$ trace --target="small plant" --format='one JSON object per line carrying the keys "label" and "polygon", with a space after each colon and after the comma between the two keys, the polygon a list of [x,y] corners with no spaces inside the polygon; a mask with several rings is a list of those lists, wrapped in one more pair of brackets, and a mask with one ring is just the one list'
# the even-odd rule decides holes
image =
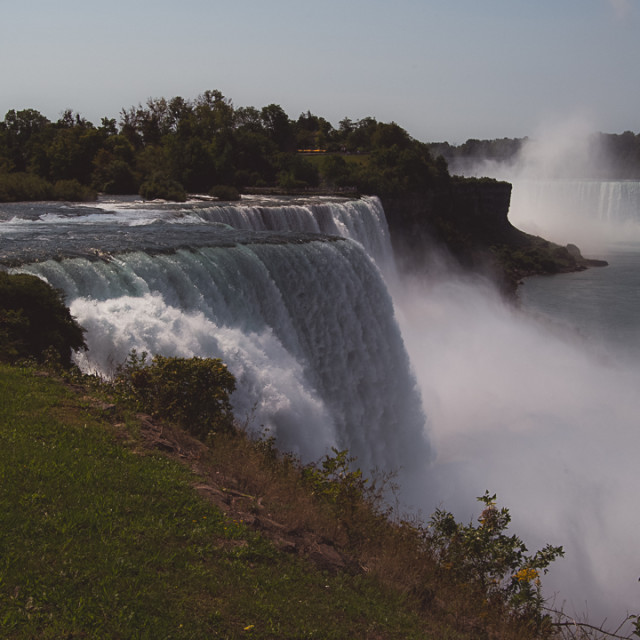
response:
{"label": "small plant", "polygon": [[[631,622],[632,628],[632,636],[640,638],[640,615],[633,614],[628,616],[626,621]],[[640,582],[640,577],[639,580]]]}
{"label": "small plant", "polygon": [[312,494],[335,504],[341,501],[347,500],[351,501],[360,498],[364,495],[368,480],[363,477],[362,471],[358,469],[352,470],[351,466],[356,458],[348,456],[348,450],[342,450],[332,447],[333,455],[327,455],[318,463],[310,464],[303,469],[303,477],[310,487]]}
{"label": "small plant", "polygon": [[539,629],[546,618],[542,613],[544,601],[542,594],[540,576],[547,573],[549,564],[564,554],[563,548],[549,545],[529,556],[526,546],[518,536],[505,534],[511,519],[508,509],[504,508],[498,509],[496,505],[496,495],[489,495],[488,491],[477,500],[485,505],[476,526],[459,524],[451,513],[438,509],[430,520],[430,533],[440,567],[461,582],[475,584],[487,594],[487,599],[500,598],[513,607],[515,612],[534,620]]}
{"label": "small plant", "polygon": [[125,363],[118,371],[115,382],[116,387],[124,397],[136,402],[141,409],[174,423],[203,440],[211,431],[231,431],[233,427],[233,415],[229,397],[235,389],[235,378],[220,359],[194,357],[189,359],[156,355],[149,363],[146,352],[139,354],[132,349]]}

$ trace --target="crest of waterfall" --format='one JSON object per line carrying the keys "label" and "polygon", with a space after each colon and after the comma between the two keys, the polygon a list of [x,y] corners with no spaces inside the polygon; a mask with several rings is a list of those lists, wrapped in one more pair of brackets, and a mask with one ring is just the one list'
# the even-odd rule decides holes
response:
{"label": "crest of waterfall", "polygon": [[[49,244],[55,258],[21,265],[20,270],[38,275],[65,292],[72,313],[87,330],[88,353],[77,356],[81,368],[110,376],[132,349],[165,355],[222,357],[238,381],[232,400],[237,418],[255,430],[265,430],[277,437],[279,445],[308,459],[317,458],[334,446],[349,449],[363,469],[408,470],[423,466],[430,456],[421,401],[394,313],[393,303],[379,269],[391,269],[393,262],[384,213],[377,198],[358,201],[307,205],[164,207],[155,211],[145,210],[144,225],[132,210],[108,210],[109,223],[93,212],[94,221],[78,224],[81,214],[50,223],[50,241],[63,226],[70,257],[59,257],[67,248]],[[138,249],[114,252],[114,237]],[[84,227],[90,228],[91,251],[81,245]]]}
{"label": "crest of waterfall", "polygon": [[349,238],[360,243],[381,268],[386,270],[392,266],[393,259],[385,213],[377,197],[366,197],[359,200],[346,200],[342,202],[328,202],[284,205],[277,207],[255,206],[217,206],[198,209],[197,215],[207,222],[217,222],[226,224],[234,228],[258,231],[293,231],[307,233],[318,233]]}

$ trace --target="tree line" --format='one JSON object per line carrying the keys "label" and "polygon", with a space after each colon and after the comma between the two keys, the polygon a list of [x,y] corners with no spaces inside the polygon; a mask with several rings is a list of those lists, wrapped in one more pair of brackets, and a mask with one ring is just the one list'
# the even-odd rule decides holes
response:
{"label": "tree line", "polygon": [[433,157],[427,145],[414,139],[396,123],[382,123],[371,117],[355,121],[345,117],[336,129],[325,119],[308,111],[293,121],[279,105],[237,108],[217,90],[208,90],[193,100],[152,98],[143,105],[122,109],[118,120],[104,117],[98,127],[69,109],[54,123],[34,109],[10,110],[0,124],[0,201],[58,199],[77,200],[94,198],[97,192],[109,194],[139,194],[146,198],[185,199],[187,193],[233,194],[254,189],[273,188],[286,191],[312,188],[345,189],[381,195],[426,191],[449,177],[445,159]]}

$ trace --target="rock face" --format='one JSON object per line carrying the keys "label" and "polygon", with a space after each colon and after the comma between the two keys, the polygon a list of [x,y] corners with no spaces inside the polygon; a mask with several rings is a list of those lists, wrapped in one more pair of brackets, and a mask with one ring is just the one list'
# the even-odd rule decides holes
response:
{"label": "rock face", "polygon": [[491,179],[468,179],[453,177],[448,184],[425,194],[409,194],[382,199],[395,251],[401,268],[419,271],[428,264],[430,250],[434,245],[446,247],[449,253],[461,266],[483,272],[492,277],[506,292],[512,292],[523,277],[538,274],[549,274],[580,270],[590,266],[599,266],[606,263],[584,259],[575,245],[568,248],[522,232],[511,224],[508,218],[512,185]]}
{"label": "rock face", "polygon": [[410,261],[420,263],[424,249],[436,242],[441,243],[464,264],[472,259],[477,250],[498,242],[512,242],[520,233],[508,220],[511,191],[511,184],[492,180],[478,180],[452,179],[448,185],[424,194],[411,194],[382,199],[394,247]]}

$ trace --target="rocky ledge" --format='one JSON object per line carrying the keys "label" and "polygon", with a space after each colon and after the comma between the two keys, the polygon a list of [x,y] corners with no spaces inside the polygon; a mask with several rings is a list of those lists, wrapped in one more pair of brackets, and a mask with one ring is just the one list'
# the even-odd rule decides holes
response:
{"label": "rocky ledge", "polygon": [[435,245],[443,245],[461,266],[485,273],[491,277],[507,292],[513,293],[523,277],[577,271],[594,266],[606,266],[606,261],[585,259],[576,245],[561,246],[542,238],[525,233],[513,226],[508,219],[512,184],[491,179],[474,179],[452,178],[449,183],[425,194],[407,194],[382,199],[396,255],[401,256],[400,267],[413,270],[420,269],[429,263],[429,250]]}

